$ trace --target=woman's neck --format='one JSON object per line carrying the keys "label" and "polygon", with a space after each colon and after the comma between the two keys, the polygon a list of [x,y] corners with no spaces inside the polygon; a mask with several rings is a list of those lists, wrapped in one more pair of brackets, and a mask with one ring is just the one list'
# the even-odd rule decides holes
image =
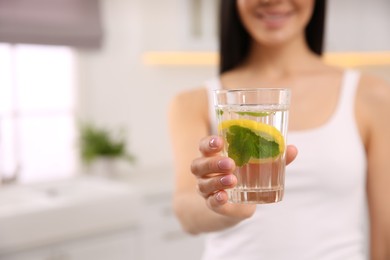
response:
{"label": "woman's neck", "polygon": [[313,65],[318,64],[319,58],[309,48],[303,36],[290,42],[283,45],[273,46],[266,46],[253,43],[248,57],[242,65],[242,69],[258,74],[258,73],[267,78],[278,78],[285,77],[300,71],[313,69]]}

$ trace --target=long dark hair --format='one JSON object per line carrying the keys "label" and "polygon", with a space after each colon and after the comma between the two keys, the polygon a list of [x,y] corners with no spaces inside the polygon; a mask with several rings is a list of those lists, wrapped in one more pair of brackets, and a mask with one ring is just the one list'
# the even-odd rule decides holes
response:
{"label": "long dark hair", "polygon": [[[220,0],[220,27],[219,36],[220,40],[219,44],[220,64],[219,71],[222,73],[234,68],[243,61],[249,52],[250,44],[250,36],[242,24],[238,14],[236,0]],[[315,0],[315,4],[312,16],[305,30],[305,34],[308,45],[311,50],[318,55],[322,55],[323,50],[324,30],[325,22],[326,0]]]}

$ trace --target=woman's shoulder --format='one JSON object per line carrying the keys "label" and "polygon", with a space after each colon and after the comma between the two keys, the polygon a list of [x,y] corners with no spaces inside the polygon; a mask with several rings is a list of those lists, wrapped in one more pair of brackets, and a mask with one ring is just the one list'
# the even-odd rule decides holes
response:
{"label": "woman's shoulder", "polygon": [[179,92],[172,98],[172,102],[173,104],[177,104],[181,106],[190,106],[194,104],[199,104],[199,101],[200,102],[206,101],[207,95],[207,90],[205,86],[200,86]]}
{"label": "woman's shoulder", "polygon": [[358,118],[362,124],[364,131],[366,135],[370,133],[377,133],[383,130],[388,131],[390,125],[386,119],[390,117],[390,83],[384,79],[367,73],[361,73],[357,94],[356,102],[357,106],[357,114]]}
{"label": "woman's shoulder", "polygon": [[367,73],[362,72],[361,75],[359,85],[359,96],[362,101],[371,107],[375,108],[378,107],[388,105],[390,104],[390,82],[380,77]]}
{"label": "woman's shoulder", "polygon": [[170,103],[170,110],[169,108],[171,114],[176,114],[184,116],[189,114],[192,117],[197,114],[204,118],[205,113],[207,114],[208,101],[207,90],[205,86],[199,86],[186,90],[182,91],[176,94],[172,99]]}
{"label": "woman's shoulder", "polygon": [[390,85],[390,81],[384,79],[384,78],[374,75],[370,73],[365,72],[361,72],[361,78],[360,85],[363,87],[373,86],[373,87],[381,89],[381,88],[385,89],[389,87]]}

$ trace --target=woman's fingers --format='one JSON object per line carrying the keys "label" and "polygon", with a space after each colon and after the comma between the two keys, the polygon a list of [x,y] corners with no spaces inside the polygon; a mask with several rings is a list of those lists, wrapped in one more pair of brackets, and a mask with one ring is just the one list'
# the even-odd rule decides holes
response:
{"label": "woman's fingers", "polygon": [[[233,208],[229,210],[227,206],[222,206],[226,204],[228,199],[225,190],[234,187],[237,183],[236,177],[232,174],[236,166],[234,162],[231,158],[218,155],[218,153],[223,149],[223,140],[217,136],[210,136],[202,139],[199,146],[202,156],[194,160],[191,165],[191,172],[198,178],[198,191],[206,200],[209,207],[221,212],[233,210]],[[296,147],[288,144],[286,152],[286,163],[289,164],[296,158],[298,151]],[[249,211],[253,215],[253,209]],[[233,212],[228,213],[232,214]]]}
{"label": "woman's fingers", "polygon": [[297,157],[298,152],[297,148],[293,145],[289,145],[287,146],[286,155],[286,164],[290,164],[294,159],[295,161],[296,155]]}
{"label": "woman's fingers", "polygon": [[230,158],[221,156],[216,156],[212,157],[201,157],[194,160],[191,165],[191,172],[198,177],[203,177],[206,175],[214,173],[230,173],[234,170],[235,166],[235,165],[234,161]]}
{"label": "woman's fingers", "polygon": [[214,210],[220,207],[228,202],[228,194],[223,190],[219,190],[212,195],[208,197],[206,202],[209,208],[214,209]]}
{"label": "woman's fingers", "polygon": [[223,146],[223,141],[221,137],[215,136],[207,136],[200,141],[199,149],[201,153],[205,156],[210,156],[220,152],[222,150]]}
{"label": "woman's fingers", "polygon": [[198,179],[198,190],[201,195],[206,198],[213,195],[217,192],[225,189],[232,188],[236,185],[237,181],[236,177],[232,174],[227,174],[225,175],[219,175],[212,177],[206,178],[202,178]]}
{"label": "woman's fingers", "polygon": [[232,217],[231,220],[235,222],[251,217],[254,213],[256,209],[256,204],[246,204],[228,203],[228,195],[225,190],[221,190],[212,195],[207,198],[206,202],[207,206],[215,212],[219,213],[219,214]]}

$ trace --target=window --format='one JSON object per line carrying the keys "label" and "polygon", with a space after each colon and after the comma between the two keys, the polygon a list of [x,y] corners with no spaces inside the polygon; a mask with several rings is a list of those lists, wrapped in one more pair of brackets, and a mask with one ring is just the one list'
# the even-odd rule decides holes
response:
{"label": "window", "polygon": [[0,175],[4,181],[18,174],[18,181],[22,183],[61,178],[75,174],[77,158],[75,138],[76,134],[74,109],[75,103],[75,60],[72,48],[59,46],[23,45],[13,45],[0,43]]}

